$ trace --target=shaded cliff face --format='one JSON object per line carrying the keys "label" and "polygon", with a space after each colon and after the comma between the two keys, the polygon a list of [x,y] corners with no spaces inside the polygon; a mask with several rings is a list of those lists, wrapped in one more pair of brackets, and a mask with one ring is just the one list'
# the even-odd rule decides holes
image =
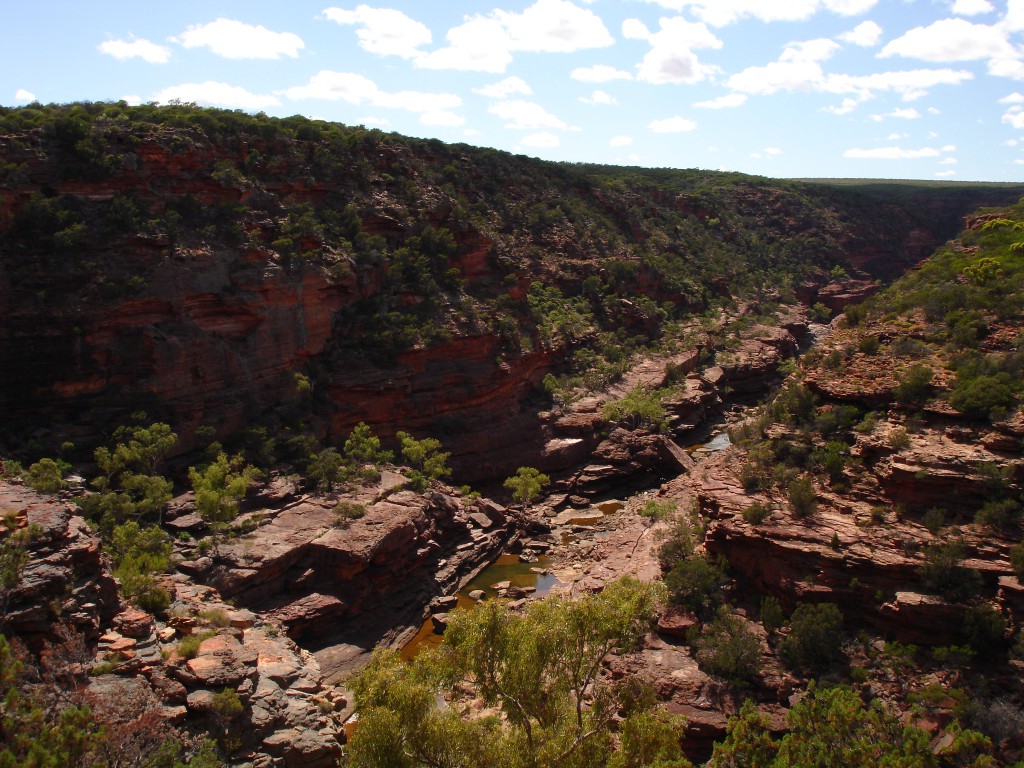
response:
{"label": "shaded cliff face", "polygon": [[[14,428],[27,435],[44,423],[54,428],[54,444],[67,437],[85,442],[140,409],[172,423],[187,451],[201,425],[224,437],[284,404],[301,405],[307,426],[334,441],[362,420],[386,435],[402,428],[460,444],[454,462],[491,477],[517,465],[507,447],[526,444],[545,402],[538,385],[547,372],[565,370],[575,349],[646,345],[661,336],[663,323],[736,293],[790,280],[823,283],[821,268],[835,266],[887,273],[917,261],[939,232],[919,212],[846,192],[724,174],[623,171],[553,165],[497,153],[300,120],[278,121],[210,110],[92,105],[5,112],[0,147],[0,298],[5,319],[0,332],[0,405]],[[295,373],[309,377],[312,396],[297,391]]]}

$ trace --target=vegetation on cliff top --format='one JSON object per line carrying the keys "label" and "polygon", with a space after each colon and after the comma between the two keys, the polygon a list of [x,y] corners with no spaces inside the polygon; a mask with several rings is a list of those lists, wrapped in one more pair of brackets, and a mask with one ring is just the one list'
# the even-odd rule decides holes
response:
{"label": "vegetation on cliff top", "polygon": [[[823,278],[833,266],[854,272],[851,261],[880,274],[893,274],[922,255],[907,250],[911,232],[942,234],[945,211],[960,212],[966,198],[998,194],[978,187],[934,210],[907,208],[844,189],[706,171],[599,167],[548,163],[489,150],[292,117],[279,119],[183,104],[130,106],[121,102],[1,108],[0,126],[0,264],[10,287],[13,329],[33,328],[41,315],[65,338],[89,345],[89,330],[102,310],[129,300],[159,300],[167,257],[221,260],[230,276],[242,275],[255,261],[295,279],[312,269],[351,294],[335,315],[331,345],[304,370],[318,404],[355,360],[387,365],[401,351],[439,345],[453,338],[484,335],[498,339],[495,364],[540,348],[558,351],[552,362],[570,375],[614,376],[634,350],[653,344],[689,313],[744,295],[788,296],[806,278]],[[50,373],[37,366],[21,366],[24,375],[0,389],[0,404],[30,425],[52,401]],[[103,393],[110,409],[143,407],[180,429],[177,416],[117,383]],[[0,359],[13,368],[24,353],[15,346],[0,349]],[[73,350],[52,348],[57,358]]]}

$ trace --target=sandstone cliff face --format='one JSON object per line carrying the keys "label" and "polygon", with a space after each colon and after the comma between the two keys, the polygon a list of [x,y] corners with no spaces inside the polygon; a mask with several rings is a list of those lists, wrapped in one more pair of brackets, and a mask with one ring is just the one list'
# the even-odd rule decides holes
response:
{"label": "sandstone cliff face", "polygon": [[[19,375],[0,378],[0,406],[31,428],[43,421],[69,426],[72,440],[83,441],[141,408],[171,423],[182,439],[177,450],[189,450],[197,426],[213,426],[221,437],[295,397],[293,372],[305,372],[317,383],[314,428],[334,441],[363,419],[385,436],[399,429],[451,438],[455,465],[471,481],[514,472],[509,445],[546,461],[545,444],[561,435],[538,437],[536,385],[573,350],[563,344],[540,344],[523,298],[532,281],[560,287],[574,297],[588,276],[610,281],[608,265],[628,265],[632,281],[621,305],[622,323],[656,336],[659,328],[630,303],[637,296],[699,310],[699,291],[675,289],[633,250],[662,237],[725,242],[730,250],[743,249],[750,231],[758,231],[776,247],[811,230],[844,247],[847,257],[872,248],[871,264],[903,264],[919,258],[921,228],[896,204],[883,207],[893,218],[883,234],[863,211],[877,204],[821,189],[799,194],[751,180],[723,190],[702,192],[700,177],[685,178],[685,193],[651,185],[614,192],[587,178],[513,158],[341,129],[329,142],[322,127],[306,126],[297,139],[268,125],[246,126],[235,115],[218,129],[210,116],[183,114],[165,124],[150,110],[128,131],[123,118],[80,129],[102,155],[102,168],[48,126],[0,138],[0,157],[18,170],[6,179],[0,201],[0,301],[6,316],[0,331],[0,366]],[[446,298],[411,277],[395,278],[394,253],[427,225],[451,230],[456,250],[429,268],[434,278],[453,271],[464,284]],[[365,312],[416,313],[439,299],[452,305],[428,321],[444,327],[445,339],[406,344],[382,364],[366,334]],[[731,370],[734,391],[765,367],[754,356]],[[712,265],[697,270],[710,291],[729,290]],[[498,333],[490,316],[500,304],[506,325]],[[591,217],[604,223],[610,235],[589,231]],[[837,309],[850,297],[842,292],[825,302]]]}
{"label": "sandstone cliff face", "polygon": [[25,487],[0,480],[0,512],[5,518],[10,514],[14,528],[0,527],[0,543],[13,547],[12,534],[28,537],[23,545],[27,557],[20,577],[9,591],[0,594],[5,612],[0,621],[3,631],[22,637],[30,646],[39,649],[44,641],[51,639],[54,622],[63,619],[88,640],[95,640],[101,627],[109,622],[120,608],[117,589],[104,560],[99,541],[82,518],[73,512],[73,505],[49,496],[41,495]]}

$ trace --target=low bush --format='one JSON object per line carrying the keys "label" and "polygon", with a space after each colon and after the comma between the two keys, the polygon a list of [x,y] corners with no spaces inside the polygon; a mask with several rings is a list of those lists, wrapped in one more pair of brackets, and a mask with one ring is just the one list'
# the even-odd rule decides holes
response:
{"label": "low bush", "polygon": [[843,617],[837,606],[831,603],[798,605],[790,619],[790,633],[783,642],[781,649],[784,660],[793,667],[820,670],[828,666],[842,655],[842,645]]}
{"label": "low bush", "polygon": [[762,502],[754,502],[742,511],[742,515],[745,521],[752,525],[759,525],[771,514],[772,509],[770,504]]}
{"label": "low bush", "polygon": [[705,625],[695,643],[695,656],[701,668],[711,675],[721,678],[737,686],[744,686],[754,679],[760,671],[761,648],[758,638],[746,625],[743,620],[730,614],[723,608],[711,623]]}
{"label": "low bush", "polygon": [[799,518],[806,518],[815,512],[817,508],[817,498],[812,479],[805,475],[794,479],[788,484],[787,495],[792,513]]}

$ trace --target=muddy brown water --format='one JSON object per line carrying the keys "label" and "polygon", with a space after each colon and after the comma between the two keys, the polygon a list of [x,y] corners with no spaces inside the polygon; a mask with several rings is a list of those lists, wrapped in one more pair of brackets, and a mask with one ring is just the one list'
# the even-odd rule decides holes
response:
{"label": "muddy brown water", "polygon": [[[533,594],[540,596],[547,595],[558,580],[552,573],[538,573],[535,569],[547,569],[552,561],[546,556],[542,556],[533,562],[520,562],[518,555],[502,554],[456,593],[458,600],[457,608],[470,608],[478,602],[468,595],[475,590],[483,590],[486,599],[495,599],[498,593],[494,586],[499,583],[509,581],[511,586],[526,588],[532,587],[536,590]],[[403,646],[401,654],[404,659],[409,660],[422,650],[438,646],[441,642],[443,635],[435,631],[431,620],[429,617],[421,626],[416,635]]]}

